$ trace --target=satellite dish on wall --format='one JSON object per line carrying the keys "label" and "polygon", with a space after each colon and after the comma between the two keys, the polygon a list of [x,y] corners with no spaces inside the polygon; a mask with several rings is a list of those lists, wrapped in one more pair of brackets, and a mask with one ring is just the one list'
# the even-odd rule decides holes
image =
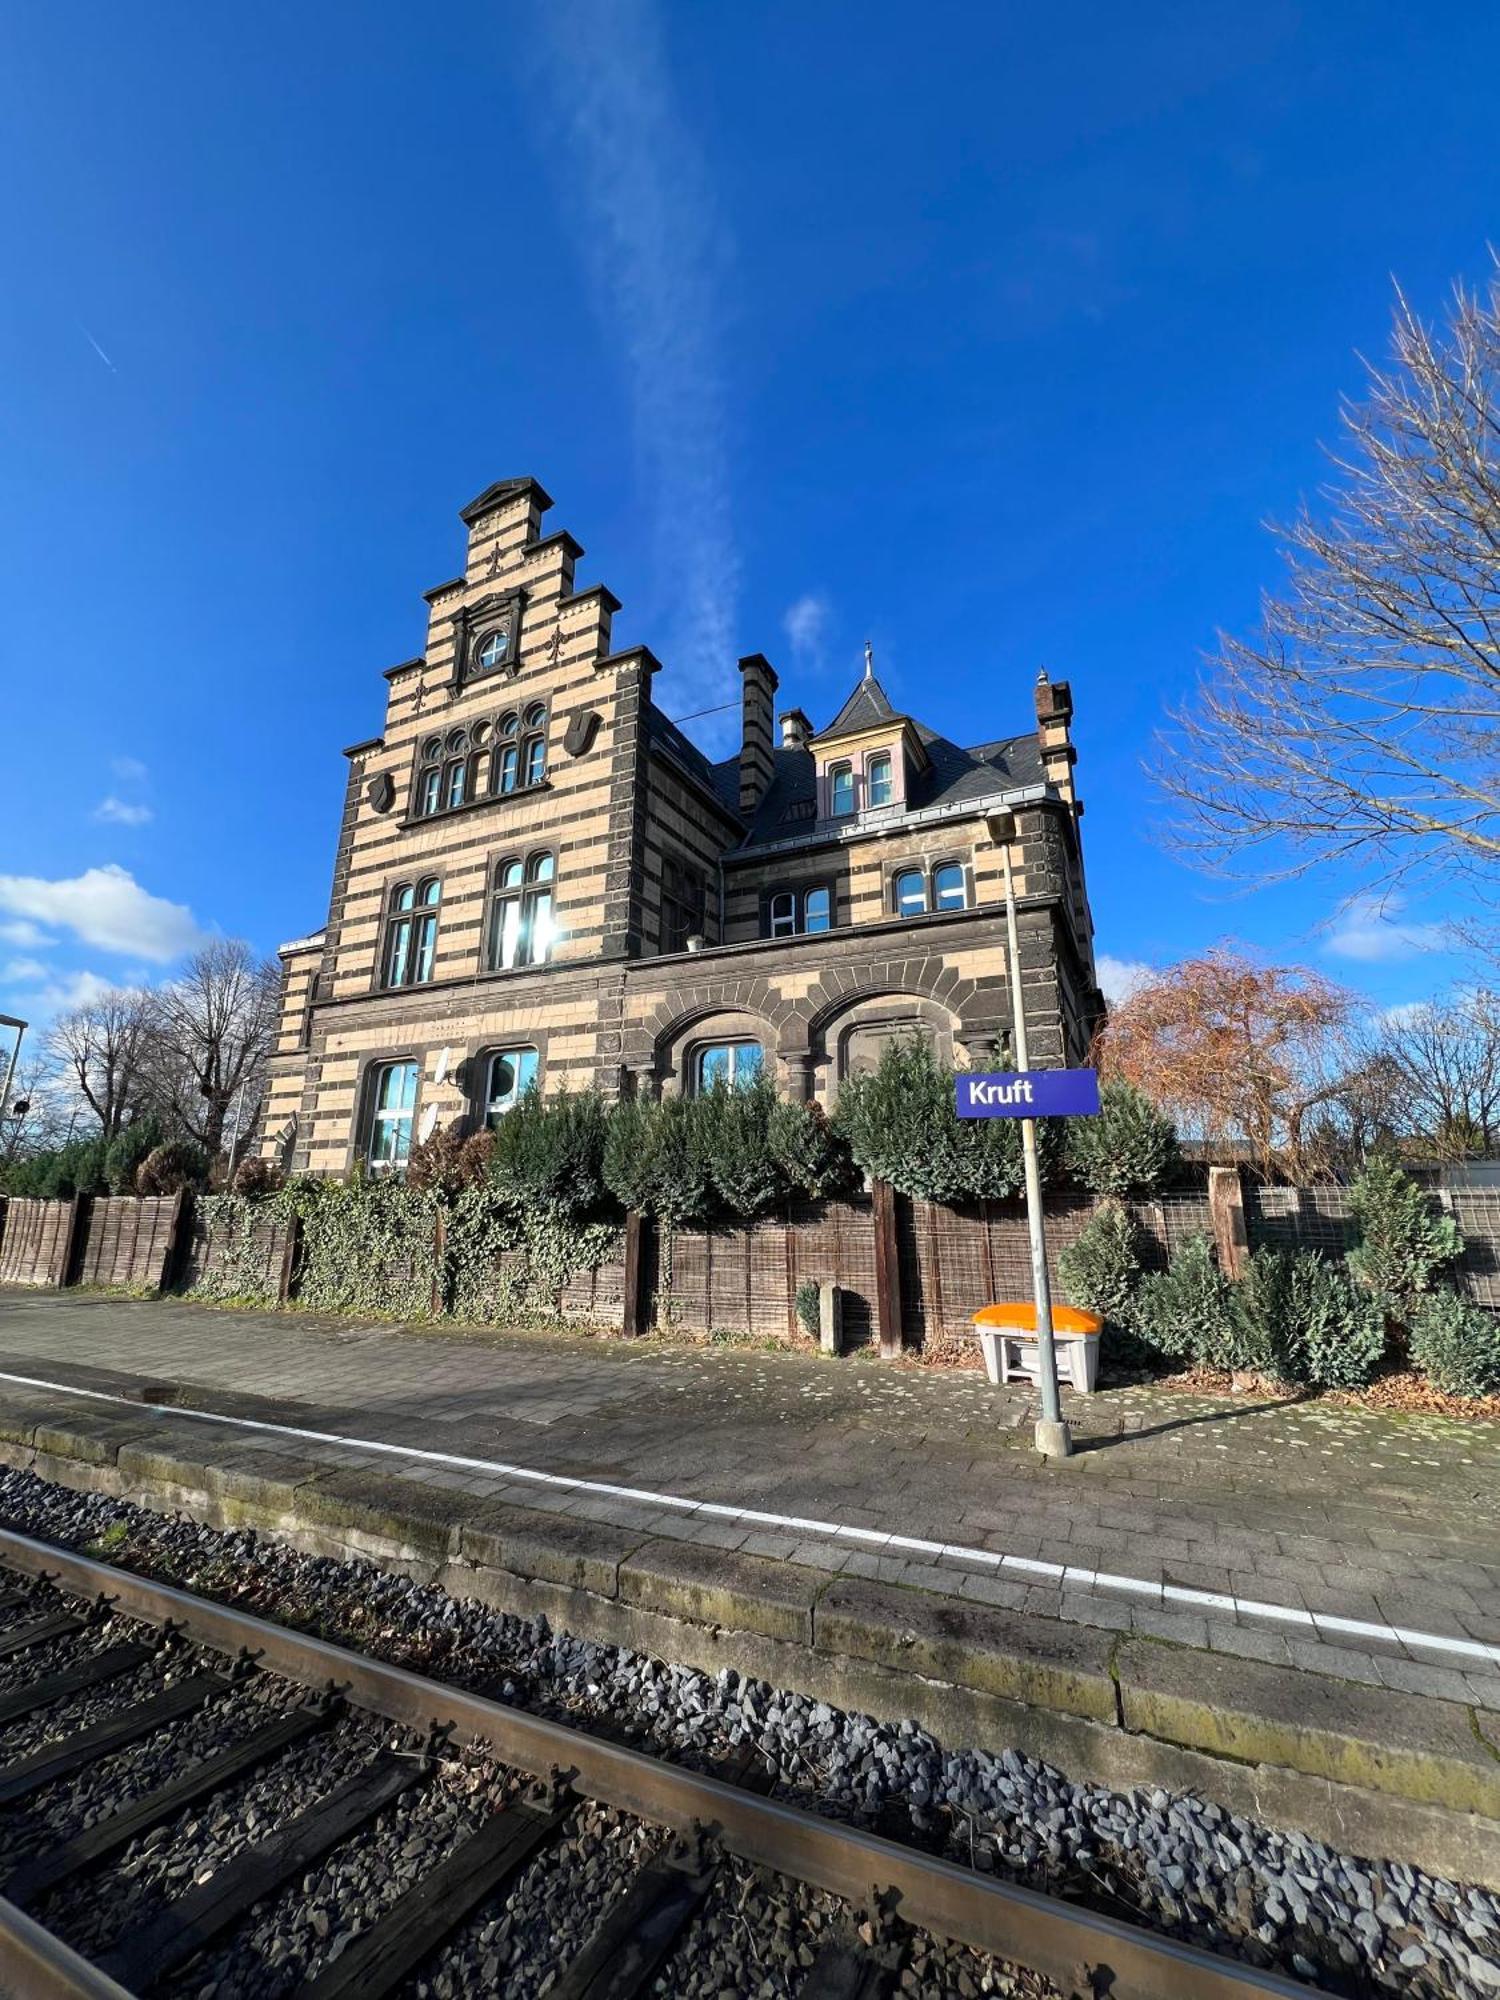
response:
{"label": "satellite dish on wall", "polygon": [[444,1046],[439,1055],[434,1072],[433,1081],[435,1085],[440,1085],[447,1079],[450,1069],[452,1058],[452,1051]]}
{"label": "satellite dish on wall", "polygon": [[438,1118],[438,1107],[430,1104],[423,1112],[419,1121],[418,1133],[419,1141],[424,1144],[430,1139]]}

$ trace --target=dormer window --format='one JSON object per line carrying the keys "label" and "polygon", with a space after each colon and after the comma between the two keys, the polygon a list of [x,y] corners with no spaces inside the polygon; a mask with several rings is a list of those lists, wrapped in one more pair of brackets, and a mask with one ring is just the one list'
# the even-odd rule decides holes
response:
{"label": "dormer window", "polygon": [[855,792],[852,766],[844,764],[833,767],[830,773],[830,810],[833,817],[851,816],[855,809]]}
{"label": "dormer window", "polygon": [[867,803],[870,808],[884,807],[891,803],[893,794],[892,759],[888,754],[881,753],[871,758],[866,766]]}

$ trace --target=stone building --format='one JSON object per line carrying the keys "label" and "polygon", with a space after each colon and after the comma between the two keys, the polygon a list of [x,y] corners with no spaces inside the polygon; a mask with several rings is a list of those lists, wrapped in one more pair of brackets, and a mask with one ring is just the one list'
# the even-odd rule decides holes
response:
{"label": "stone building", "polygon": [[610,628],[620,603],[603,584],[574,587],[581,547],[567,531],[541,532],[549,499],[533,479],[496,483],[461,511],[468,537],[464,574],[430,590],[426,652],[389,669],[384,733],[352,746],[326,926],[281,948],[285,987],[262,1148],[295,1168],[341,1174],[357,1160],[399,1165],[412,1143],[451,1121],[497,1119],[528,1085],[658,1093],[764,1072],[785,1092],[831,1104],[843,1077],[874,1061],[890,1036],[919,1031],[960,1064],[1005,1060],[1009,1021],[999,815],[1008,811],[1032,1062],[1081,1061],[1100,1011],[1082,859],[1068,685],[1037,680],[1035,730],[962,748],[894,708],[868,667],[837,715],[819,730],[795,707],[777,714],[778,675],[759,653],[740,661],[744,722],[739,755],[711,763],[656,705],[657,661],[644,646],[615,649]]}

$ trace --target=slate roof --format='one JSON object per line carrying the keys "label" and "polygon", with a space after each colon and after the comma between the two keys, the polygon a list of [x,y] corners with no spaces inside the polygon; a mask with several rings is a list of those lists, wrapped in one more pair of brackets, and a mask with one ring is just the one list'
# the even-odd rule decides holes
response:
{"label": "slate roof", "polygon": [[[959,746],[921,724],[912,725],[929,761],[927,770],[914,775],[906,801],[908,810],[951,804],[1046,782],[1036,733],[1001,739],[969,748]],[[752,846],[813,831],[816,806],[815,761],[809,750],[774,747],[772,781],[750,821],[743,846]],[[680,763],[738,819],[739,777],[738,754],[713,763],[652,703],[646,712],[650,743]],[[884,711],[856,710],[856,714],[872,720],[900,720],[876,681],[861,681],[830,729],[865,726],[865,719],[844,720],[863,692]]]}
{"label": "slate roof", "polygon": [[817,740],[903,719],[891,704],[878,680],[870,675],[861,678],[837,715],[824,730],[817,732]]}

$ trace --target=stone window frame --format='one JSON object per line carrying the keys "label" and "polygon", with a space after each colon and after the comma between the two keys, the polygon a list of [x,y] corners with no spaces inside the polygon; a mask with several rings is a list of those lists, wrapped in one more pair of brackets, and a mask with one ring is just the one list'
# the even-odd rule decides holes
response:
{"label": "stone window frame", "polygon": [[[443,880],[439,873],[405,876],[389,884],[383,892],[381,928],[374,970],[374,989],[382,993],[409,991],[432,984],[435,976],[438,939],[441,927]],[[411,925],[404,976],[394,981],[387,978],[388,964],[396,926],[403,921]],[[428,917],[432,920],[432,968],[425,979],[416,977],[417,956],[414,948],[418,922]],[[413,891],[413,903],[406,909],[397,908],[398,899],[407,888]],[[427,899],[423,893],[429,887],[436,888],[436,896]]]}
{"label": "stone window frame", "polygon": [[[884,901],[886,914],[895,920],[910,923],[938,917],[958,916],[976,908],[975,882],[972,857],[959,852],[945,851],[929,856],[909,856],[887,865]],[[964,903],[956,909],[938,909],[935,905],[934,878],[938,869],[957,866],[961,874],[964,892]],[[921,911],[906,914],[900,907],[898,884],[902,878],[915,873],[922,878],[924,903]]]}
{"label": "stone window frame", "polygon": [[[478,806],[540,791],[548,788],[548,745],[551,717],[550,700],[540,695],[529,702],[508,707],[495,714],[424,731],[416,742],[407,822],[429,822]],[[513,743],[516,753],[516,782],[506,789],[501,786],[504,751]],[[455,802],[447,798],[453,772],[463,771],[462,796]],[[535,776],[530,775],[531,758],[540,747],[540,765]],[[425,804],[430,781],[435,779],[435,805]],[[488,781],[481,787],[480,778],[487,765]]]}
{"label": "stone window frame", "polygon": [[[537,968],[553,962],[550,947],[556,931],[557,894],[559,878],[556,849],[545,845],[525,850],[509,849],[492,861],[488,868],[480,948],[482,970],[486,976],[498,976]],[[518,904],[518,937],[525,942],[527,956],[518,956],[511,965],[494,963],[493,943],[499,905],[512,899]],[[530,956],[530,928],[535,916],[535,906],[545,893],[552,921],[547,950],[541,958]],[[520,881],[514,885],[502,883],[503,874],[514,865],[522,870]],[[544,876],[539,868],[542,863],[548,864],[549,872]]]}
{"label": "stone window frame", "polygon": [[[759,930],[761,938],[786,942],[798,937],[826,935],[837,927],[837,885],[833,876],[819,876],[773,889],[767,888],[761,893]],[[828,896],[828,924],[824,930],[808,931],[806,923],[806,897],[820,890]],[[789,932],[773,930],[775,903],[789,894],[793,899],[793,927]]]}
{"label": "stone window frame", "polygon": [[[527,593],[521,587],[491,594],[456,611],[451,621],[453,640],[453,665],[450,681],[450,693],[456,696],[479,682],[499,673],[514,678],[519,670],[519,643]],[[491,666],[478,665],[478,653],[503,618],[510,618],[510,636],[505,658]]]}
{"label": "stone window frame", "polygon": [[[363,1161],[368,1169],[396,1179],[404,1173],[412,1148],[419,1143],[425,1064],[425,1056],[412,1048],[371,1051],[361,1058],[356,1085],[357,1118],[352,1123],[346,1170],[351,1170],[357,1161]],[[399,1168],[378,1169],[369,1157],[373,1139],[379,1076],[386,1070],[402,1066],[414,1067],[416,1075],[407,1158]]]}

